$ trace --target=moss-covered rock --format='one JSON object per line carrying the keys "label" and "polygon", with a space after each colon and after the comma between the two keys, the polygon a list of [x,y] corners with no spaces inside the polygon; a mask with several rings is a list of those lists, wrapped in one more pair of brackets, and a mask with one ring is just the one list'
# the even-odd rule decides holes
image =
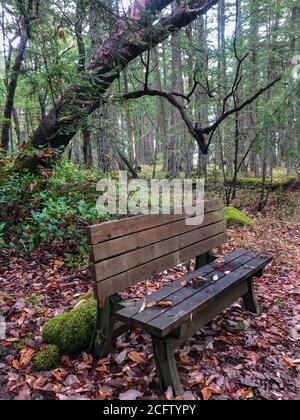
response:
{"label": "moss-covered rock", "polygon": [[91,341],[96,320],[96,303],[93,298],[89,298],[72,310],[56,317],[50,320],[45,326],[43,330],[43,339],[46,344],[54,344],[58,346],[62,353],[66,353],[72,355],[78,354],[83,350],[87,349]]}
{"label": "moss-covered rock", "polygon": [[61,353],[59,347],[53,344],[50,344],[43,350],[36,354],[36,355],[33,360],[33,366],[35,370],[40,371],[48,371],[53,369],[57,366],[59,362],[61,357]]}
{"label": "moss-covered rock", "polygon": [[255,226],[255,222],[252,220],[246,215],[237,209],[233,207],[225,207],[224,213],[226,222],[227,222],[228,226],[232,226],[236,225],[241,226]]}

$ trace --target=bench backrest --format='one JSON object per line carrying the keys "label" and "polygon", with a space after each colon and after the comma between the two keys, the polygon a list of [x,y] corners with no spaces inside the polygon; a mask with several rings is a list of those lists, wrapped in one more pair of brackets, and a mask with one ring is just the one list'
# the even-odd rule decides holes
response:
{"label": "bench backrest", "polygon": [[214,247],[219,246],[226,241],[226,225],[223,212],[223,201],[219,199],[205,202],[204,211],[204,222],[200,225],[187,225],[185,220],[191,216],[185,215],[149,215],[133,217],[125,219],[102,223],[88,228],[88,237],[91,254],[91,271],[94,283],[95,297],[99,300],[105,298],[134,285],[152,276],[192,258],[210,251]]}

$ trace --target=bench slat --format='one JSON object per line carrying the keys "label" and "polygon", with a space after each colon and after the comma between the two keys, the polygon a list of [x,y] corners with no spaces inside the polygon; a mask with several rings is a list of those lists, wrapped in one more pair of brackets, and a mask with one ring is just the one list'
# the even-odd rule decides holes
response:
{"label": "bench slat", "polygon": [[[93,245],[116,238],[124,236],[141,231],[173,222],[186,219],[186,218],[191,217],[185,214],[181,215],[174,214],[168,215],[157,214],[159,215],[145,215],[119,220],[111,221],[88,227],[87,230],[88,240],[91,245]],[[204,213],[220,210],[225,206],[222,199],[208,200],[204,204]]]}
{"label": "bench slat", "polygon": [[[115,276],[100,282],[94,283],[95,298],[100,299],[107,297],[125,289],[135,284],[140,281],[142,281],[153,275],[158,274],[167,268],[174,267],[187,259],[193,258],[225,243],[227,239],[226,233],[222,233],[213,237],[181,249],[173,253],[159,258]],[[96,274],[92,269],[96,266],[91,266],[91,270],[95,280],[97,279]]]}
{"label": "bench slat", "polygon": [[[217,265],[221,267],[221,264],[215,264],[210,264],[210,269],[200,270],[190,274],[184,278],[188,280],[197,275],[209,279],[201,288],[197,289],[190,287],[183,287],[176,293],[170,295],[166,297],[166,300],[172,302],[173,306],[176,306],[183,302],[195,294],[198,294],[201,290],[206,288],[209,286],[215,275],[218,275],[219,280],[226,276],[225,271],[221,271],[215,269]],[[148,323],[157,318],[169,310],[171,308],[165,308],[153,307],[135,315],[132,318],[137,321]],[[231,265],[231,270],[232,272],[238,269],[245,264],[249,262],[259,254],[250,251],[245,254],[233,260],[230,258],[231,261],[226,263]]]}
{"label": "bench slat", "polygon": [[[91,261],[95,263],[103,260],[107,260],[110,258],[151,245],[176,236],[195,230],[197,226],[186,225],[186,219],[177,221],[160,226],[135,233],[132,233],[126,236],[106,241],[91,247]],[[205,214],[203,222],[201,226],[202,227],[224,220],[224,214],[223,209],[211,212]]]}
{"label": "bench slat", "polygon": [[[249,251],[241,249],[233,252],[224,258],[226,263],[222,264],[213,262],[200,269],[180,278],[172,283],[166,286],[162,287],[155,292],[146,297],[145,302],[146,305],[153,301],[157,302],[163,300],[168,301],[171,295],[183,289],[182,282],[196,276],[202,276],[204,277],[211,274],[215,275],[216,267],[231,263],[235,260],[249,253]],[[134,323],[135,316],[139,314],[142,306],[144,302],[143,300],[139,300],[134,303],[119,311],[117,316],[125,320],[131,318]],[[160,311],[160,308],[146,308],[148,309],[142,313],[153,313],[153,311]],[[154,318],[153,315],[150,319]]]}
{"label": "bench slat", "polygon": [[226,231],[226,223],[222,221],[205,227],[200,226],[197,230],[195,226],[193,231],[176,236],[171,238],[134,251],[129,252],[105,261],[95,264],[94,269],[96,281],[101,281],[105,279],[147,263],[147,262],[155,260],[160,257],[166,255],[176,252],[180,253],[180,250],[197,243],[200,239],[203,241]]}
{"label": "bench slat", "polygon": [[255,273],[261,269],[273,259],[270,256],[260,255],[237,270],[208,287],[207,290],[201,291],[185,301],[165,312],[163,316],[152,320],[147,326],[161,336],[165,336],[173,330],[182,324],[183,321],[189,319],[191,314],[196,310],[204,310],[217,296],[225,294],[231,288],[240,283],[244,280],[250,278]]}
{"label": "bench slat", "polygon": [[[241,256],[241,265],[237,268],[227,275],[217,270],[219,278],[217,282],[210,284],[203,289],[196,290],[191,288],[191,293],[190,297],[185,291],[185,300],[176,303],[170,308],[164,309],[162,313],[155,317],[155,308],[150,308],[139,314],[135,315],[131,318],[126,316],[124,310],[118,312],[117,317],[133,325],[141,327],[150,333],[160,337],[164,337],[179,326],[185,321],[189,319],[192,313],[196,310],[202,310],[218,296],[225,293],[232,287],[234,287],[260,270],[273,259],[268,256],[256,253],[249,252]],[[201,269],[193,274],[205,277],[204,270]],[[149,320],[147,314],[148,310],[153,318]],[[149,299],[155,300],[155,292]],[[207,271],[208,267],[203,267]],[[143,322],[143,318],[148,320]]]}

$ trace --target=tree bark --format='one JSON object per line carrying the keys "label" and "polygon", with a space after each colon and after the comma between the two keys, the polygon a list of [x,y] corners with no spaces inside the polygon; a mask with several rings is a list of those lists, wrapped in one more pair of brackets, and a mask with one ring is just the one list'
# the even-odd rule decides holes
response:
{"label": "tree bark", "polygon": [[17,50],[14,64],[12,70],[11,78],[8,85],[7,90],[6,102],[4,108],[2,129],[1,136],[1,146],[4,150],[8,151],[9,147],[10,135],[10,130],[13,111],[14,105],[15,94],[20,73],[22,64],[24,59],[24,54],[27,46],[28,38],[28,32],[25,23],[25,18],[23,25],[19,43]]}
{"label": "tree bark", "polygon": [[[208,73],[208,62],[207,43],[207,39],[206,24],[204,16],[200,16],[197,20],[196,28],[197,30],[198,45],[199,51],[197,55],[197,69],[202,82],[205,86],[206,81],[206,77]],[[199,115],[198,120],[202,122],[203,126],[208,126],[209,122],[208,117],[208,100],[206,92],[199,92],[196,97],[196,111]],[[203,154],[199,146],[198,147],[198,176],[202,178],[207,176],[207,155]]]}
{"label": "tree bark", "polygon": [[[167,169],[168,173],[171,178],[177,178],[179,175],[182,162],[182,156],[180,148],[181,145],[180,136],[183,136],[183,133],[180,114],[179,114],[178,110],[172,107],[171,114],[171,119],[172,133],[171,131],[168,147],[168,165]],[[182,65],[181,48],[178,36],[174,34],[171,39],[172,61],[172,91],[180,94],[184,94],[184,89],[182,73]],[[175,14],[179,7],[179,3],[175,0],[172,4],[172,12]],[[179,101],[183,104],[183,99],[179,97]]]}
{"label": "tree bark", "polygon": [[[76,20],[75,31],[78,51],[79,55],[78,64],[78,73],[80,74],[84,72],[86,61],[86,53],[84,41],[83,36],[83,25],[86,14],[87,8],[87,2],[81,0],[77,0],[76,5]],[[83,152],[84,164],[89,168],[91,168],[93,164],[92,156],[91,137],[91,133],[87,121],[82,122],[84,125],[82,129],[83,148]]]}

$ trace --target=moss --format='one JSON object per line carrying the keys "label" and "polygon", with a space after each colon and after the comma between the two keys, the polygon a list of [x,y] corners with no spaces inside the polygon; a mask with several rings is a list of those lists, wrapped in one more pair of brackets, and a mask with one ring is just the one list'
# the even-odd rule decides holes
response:
{"label": "moss", "polygon": [[[275,179],[267,178],[265,181],[265,186],[270,189],[277,189],[284,186],[289,184],[295,180],[295,177],[282,176]],[[239,178],[238,180],[238,184],[243,187],[247,188],[254,188],[254,189],[262,187],[263,181],[261,178]]]}
{"label": "moss", "polygon": [[41,298],[39,296],[33,295],[25,299],[25,303],[28,305],[33,306],[35,306],[39,305]]}
{"label": "moss", "polygon": [[45,343],[57,345],[63,353],[74,355],[79,353],[83,350],[87,349],[91,341],[96,320],[96,301],[92,298],[90,298],[69,312],[65,313],[54,318],[46,324],[43,330],[43,339]]}
{"label": "moss", "polygon": [[34,357],[33,362],[33,366],[35,370],[40,371],[48,371],[54,369],[58,364],[60,360],[61,354],[60,350],[57,345],[50,344],[52,345],[48,345],[45,349],[41,351]]}
{"label": "moss", "polygon": [[229,226],[236,225],[255,226],[255,222],[252,220],[246,215],[235,208],[233,207],[226,207],[224,211],[225,219],[226,221]]}

